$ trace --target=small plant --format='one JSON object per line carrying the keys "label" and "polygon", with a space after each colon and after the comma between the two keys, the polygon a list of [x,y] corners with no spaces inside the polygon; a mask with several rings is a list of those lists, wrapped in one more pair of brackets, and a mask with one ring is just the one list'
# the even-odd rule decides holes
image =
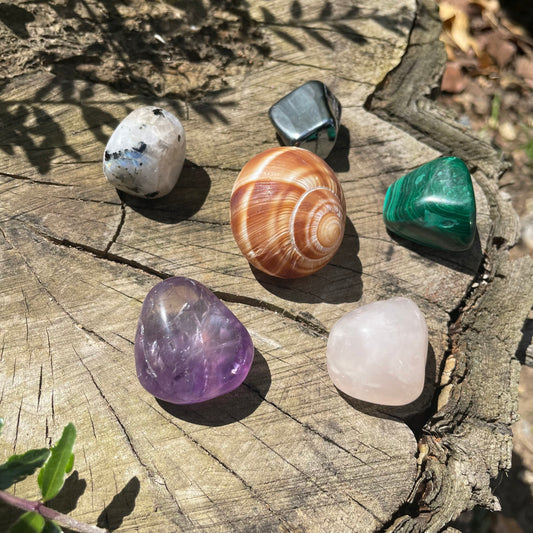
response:
{"label": "small plant", "polygon": [[[76,436],[74,424],[70,423],[64,428],[61,438],[51,449],[45,448],[29,450],[22,454],[9,457],[7,461],[0,465],[0,501],[26,511],[11,527],[8,533],[62,533],[62,526],[81,533],[107,533],[105,529],[85,524],[45,506],[44,503],[54,498],[60,491],[64,484],[65,476],[72,470],[74,461],[73,447]],[[39,469],[37,480],[41,492],[42,498],[36,501],[27,500],[6,492],[8,488],[35,473]],[[0,433],[5,422],[0,418]]]}

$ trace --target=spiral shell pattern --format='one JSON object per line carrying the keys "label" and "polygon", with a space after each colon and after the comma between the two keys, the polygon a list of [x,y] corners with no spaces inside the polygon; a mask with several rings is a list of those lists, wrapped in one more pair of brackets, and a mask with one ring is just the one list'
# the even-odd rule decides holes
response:
{"label": "spiral shell pattern", "polygon": [[346,214],[344,195],[340,184],[334,172],[320,157],[304,149],[293,147],[277,147],[265,151],[255,156],[243,167],[233,187],[230,205],[231,225],[235,239],[241,251],[252,265],[270,275],[282,278],[297,278],[312,274],[324,266],[336,252],[343,238]]}

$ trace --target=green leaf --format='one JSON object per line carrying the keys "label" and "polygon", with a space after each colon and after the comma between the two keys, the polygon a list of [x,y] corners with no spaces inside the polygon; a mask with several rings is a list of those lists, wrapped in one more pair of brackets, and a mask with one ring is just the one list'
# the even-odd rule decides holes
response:
{"label": "green leaf", "polygon": [[1,434],[4,424],[4,419],[2,418],[0,418],[0,434]]}
{"label": "green leaf", "polygon": [[51,455],[39,473],[38,479],[38,483],[41,490],[43,501],[47,501],[55,497],[61,489],[64,483],[65,474],[69,466],[72,467],[72,451],[76,435],[74,424],[70,423],[64,429],[61,438],[51,450]]}
{"label": "green leaf", "polygon": [[70,473],[73,467],[75,458],[74,453],[72,453],[66,466],[65,469],[66,474]]}
{"label": "green leaf", "polygon": [[41,533],[45,525],[45,520],[39,513],[32,511],[23,514],[11,527],[7,533]]}
{"label": "green leaf", "polygon": [[62,529],[54,522],[50,520],[47,520],[45,524],[44,528],[41,533],[63,533]]}
{"label": "green leaf", "polygon": [[5,490],[15,483],[22,481],[26,477],[32,474],[46,462],[50,454],[50,450],[46,448],[29,450],[23,454],[11,456],[7,461],[0,466],[0,490]]}

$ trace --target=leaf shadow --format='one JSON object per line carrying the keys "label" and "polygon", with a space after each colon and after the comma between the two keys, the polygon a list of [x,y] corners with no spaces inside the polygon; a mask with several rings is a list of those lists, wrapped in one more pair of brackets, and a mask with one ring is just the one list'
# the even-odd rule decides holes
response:
{"label": "leaf shadow", "polygon": [[24,511],[17,508],[1,501],[0,502],[0,531],[8,531],[11,525],[13,525],[20,517],[24,512]]}
{"label": "leaf shadow", "polygon": [[119,120],[110,113],[95,105],[81,105],[80,107],[84,121],[89,129],[91,129],[95,138],[104,145],[106,146],[109,136],[103,129],[105,126],[114,129],[119,125]]}
{"label": "leaf shadow", "polygon": [[131,514],[135,507],[136,499],[140,491],[140,483],[138,478],[134,475],[128,482],[113,498],[110,503],[106,506],[97,519],[97,527],[104,528],[111,532],[116,530],[122,525],[124,518]]}
{"label": "leaf shadow", "polygon": [[[96,81],[122,93],[145,98],[151,103],[162,97],[175,98],[186,102],[210,124],[218,122],[229,125],[226,109],[234,107],[235,101],[216,101],[222,91],[214,92],[195,87],[194,80],[187,80],[179,90],[169,83],[167,88],[162,81],[171,61],[186,61],[193,65],[211,64],[215,57],[222,65],[246,60],[228,31],[233,25],[252,50],[265,57],[269,51],[257,29],[257,23],[251,19],[248,3],[228,0],[210,0],[198,3],[175,1],[164,2],[168,9],[151,10],[137,14],[138,20],[118,6],[131,6],[129,1],[97,0],[89,4],[84,0],[69,0],[59,3],[35,0],[36,5],[42,4],[62,22],[51,33],[59,32],[58,37],[42,50],[35,51],[37,63],[53,75],[46,83],[19,99],[14,89],[12,101],[0,101],[0,123],[4,126],[0,135],[0,151],[12,156],[17,148],[21,148],[30,164],[41,175],[49,173],[58,154],[63,154],[74,161],[79,161],[81,156],[68,138],[59,113],[51,113],[49,103],[75,106],[80,109],[83,120],[99,142],[106,143],[108,136],[103,127],[116,127],[118,121],[98,104],[86,101],[95,94],[92,86]],[[30,25],[36,18],[28,9],[0,2],[0,19],[30,50],[36,38],[35,32]],[[172,4],[176,10],[183,10],[183,15],[171,17],[165,15]],[[188,75],[176,73],[174,77],[186,79]],[[229,16],[230,22],[220,15],[224,10]],[[75,44],[68,38],[77,32]]]}
{"label": "leaf shadow", "polygon": [[22,148],[31,164],[37,169],[40,174],[45,174],[49,172],[51,167],[51,162],[58,150],[77,161],[81,158],[80,154],[68,143],[65,133],[60,123],[39,105],[31,103],[27,105],[22,103],[11,109],[9,105],[0,101],[0,123],[7,125],[0,134],[0,148],[6,155],[13,155],[16,147]]}
{"label": "leaf shadow", "polygon": [[366,20],[375,22],[383,28],[399,35],[403,35],[409,32],[412,22],[412,15],[408,7],[401,8],[398,14],[390,15],[381,15],[379,8],[364,9],[357,6],[341,7],[336,7],[332,1],[328,0],[324,1],[318,16],[307,16],[300,0],[293,0],[289,6],[290,17],[286,20],[280,20],[267,8],[263,6],[260,8],[264,24],[268,26],[271,31],[288,44],[300,51],[306,51],[306,45],[295,37],[290,31],[293,27],[302,31],[317,44],[331,50],[336,50],[335,41],[326,36],[332,32],[358,45],[365,45],[368,41],[367,37],[357,29],[357,22]]}
{"label": "leaf shadow", "polygon": [[[175,89],[171,83],[167,88],[162,81],[168,65],[174,56],[195,65],[211,62],[214,57],[227,61],[244,62],[238,50],[232,48],[232,41],[219,42],[232,26],[237,28],[241,37],[261,56],[267,57],[271,50],[259,30],[265,26],[295,48],[304,51],[307,45],[293,34],[291,27],[301,28],[313,43],[330,51],[336,48],[332,34],[362,45],[368,40],[357,29],[358,21],[371,19],[386,28],[404,32],[408,15],[380,17],[378,9],[337,6],[329,0],[325,0],[317,15],[311,14],[303,2],[295,0],[289,5],[289,20],[282,20],[266,7],[261,7],[262,21],[252,19],[249,3],[245,1],[215,0],[193,3],[182,0],[168,0],[162,3],[184,13],[175,17],[162,16],[157,10],[139,14],[145,25],[134,24],[119,6],[131,6],[129,1],[96,0],[97,9],[83,0],[67,0],[62,3],[51,3],[46,0],[36,0],[35,4],[43,4],[57,14],[67,32],[94,37],[78,40],[74,50],[53,45],[39,52],[39,64],[53,75],[46,85],[36,90],[35,94],[16,103],[0,103],[0,123],[6,125],[6,133],[0,136],[0,150],[12,156],[17,146],[23,149],[31,165],[42,175],[50,172],[54,158],[60,153],[78,162],[81,156],[69,141],[58,116],[52,116],[46,109],[47,101],[52,98],[63,103],[80,107],[83,120],[99,142],[105,143],[107,136],[102,126],[116,126],[116,119],[97,105],[84,102],[91,94],[91,84],[97,81],[123,93],[152,100],[163,97],[187,100],[188,106],[210,123],[231,124],[225,109],[234,107],[235,101],[217,101],[217,94],[203,89]],[[34,36],[29,34],[35,16],[27,10],[4,2],[0,11],[0,20],[30,47]],[[229,18],[217,15],[221,10],[228,13]],[[115,68],[110,68],[107,62],[111,56]]]}
{"label": "leaf shadow", "polygon": [[[85,491],[88,483],[83,479],[79,479],[79,474],[75,469],[66,480],[61,490],[56,497],[48,501],[45,505],[50,508],[62,513],[67,514],[73,511],[76,507],[79,499]],[[20,517],[23,511],[16,508],[0,502],[0,531],[8,531],[9,527]],[[75,533],[74,531],[66,527],[62,527],[63,533]]]}
{"label": "leaf shadow", "polygon": [[15,35],[21,39],[27,39],[29,35],[26,24],[35,20],[35,16],[29,11],[21,7],[15,5],[4,3],[0,3],[0,21],[8,27]]}
{"label": "leaf shadow", "polygon": [[79,474],[75,469],[66,480],[60,492],[52,499],[48,501],[47,505],[55,510],[65,514],[72,512],[76,507],[79,499],[85,491],[88,483],[83,479],[79,479]]}

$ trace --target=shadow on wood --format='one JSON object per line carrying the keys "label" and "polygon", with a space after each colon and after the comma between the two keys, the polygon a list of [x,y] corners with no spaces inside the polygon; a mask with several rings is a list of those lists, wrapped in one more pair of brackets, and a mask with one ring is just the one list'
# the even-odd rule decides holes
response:
{"label": "shadow on wood", "polygon": [[477,275],[483,260],[483,255],[479,235],[477,231],[472,245],[468,250],[461,252],[451,252],[425,246],[413,242],[406,239],[387,230],[388,235],[401,246],[431,261],[436,262],[460,272],[472,275]]}
{"label": "shadow on wood", "polygon": [[97,522],[97,527],[106,528],[110,531],[114,531],[120,527],[125,517],[129,515],[133,512],[135,506],[135,502],[140,490],[140,482],[135,475],[124,487],[119,493],[115,495],[109,504],[105,508],[99,516]]}
{"label": "shadow on wood", "polygon": [[348,128],[341,124],[336,142],[332,151],[326,159],[326,161],[333,170],[337,173],[349,172],[350,168],[349,156],[350,148],[350,132]]}
{"label": "shadow on wood", "polygon": [[[516,352],[515,357],[523,364],[527,366],[533,366],[533,354],[530,354],[528,350],[532,345],[533,339],[533,318],[527,318],[524,322],[522,329],[522,337]],[[532,309],[533,312],[533,306]]]}
{"label": "shadow on wood", "polygon": [[33,22],[35,19],[34,15],[30,12],[20,7],[2,2],[0,5],[0,20],[7,26],[20,38],[24,39],[30,37],[26,26],[29,22]]}
{"label": "shadow on wood", "polygon": [[351,220],[347,217],[344,237],[338,251],[327,265],[314,274],[303,278],[291,279],[276,278],[260,271],[254,267],[250,267],[257,281],[266,289],[273,294],[286,300],[302,303],[313,303],[326,302],[331,303],[356,302],[360,300],[363,292],[362,265],[357,255],[359,251],[359,240],[357,232]]}
{"label": "shadow on wood", "polygon": [[408,404],[400,406],[392,406],[378,405],[353,398],[340,391],[339,392],[343,399],[355,409],[365,414],[391,420],[401,420],[407,424],[413,432],[418,440],[422,434],[422,429],[430,416],[434,412],[433,399],[435,394],[437,378],[437,373],[435,353],[430,343],[428,343],[428,349],[426,365],[424,387],[419,397]]}
{"label": "shadow on wood", "polygon": [[211,185],[211,180],[205,169],[186,159],[182,172],[174,189],[167,195],[161,198],[149,200],[133,196],[121,191],[118,192],[120,199],[133,210],[146,217],[165,224],[174,224],[189,218],[198,212],[207,198]]}
{"label": "shadow on wood", "polygon": [[495,488],[495,493],[500,499],[502,506],[502,512],[504,516],[508,516],[516,519],[522,528],[524,533],[531,532],[533,525],[533,497],[530,486],[523,478],[524,474],[528,471],[527,467],[523,464],[522,459],[517,453],[513,452],[512,457],[512,466],[510,472],[500,474],[499,484]]}
{"label": "shadow on wood", "polygon": [[51,508],[65,514],[72,512],[76,507],[79,499],[85,491],[88,483],[83,479],[79,479],[79,475],[77,471],[74,471],[65,481],[64,485],[56,497],[49,501],[46,505]]}

